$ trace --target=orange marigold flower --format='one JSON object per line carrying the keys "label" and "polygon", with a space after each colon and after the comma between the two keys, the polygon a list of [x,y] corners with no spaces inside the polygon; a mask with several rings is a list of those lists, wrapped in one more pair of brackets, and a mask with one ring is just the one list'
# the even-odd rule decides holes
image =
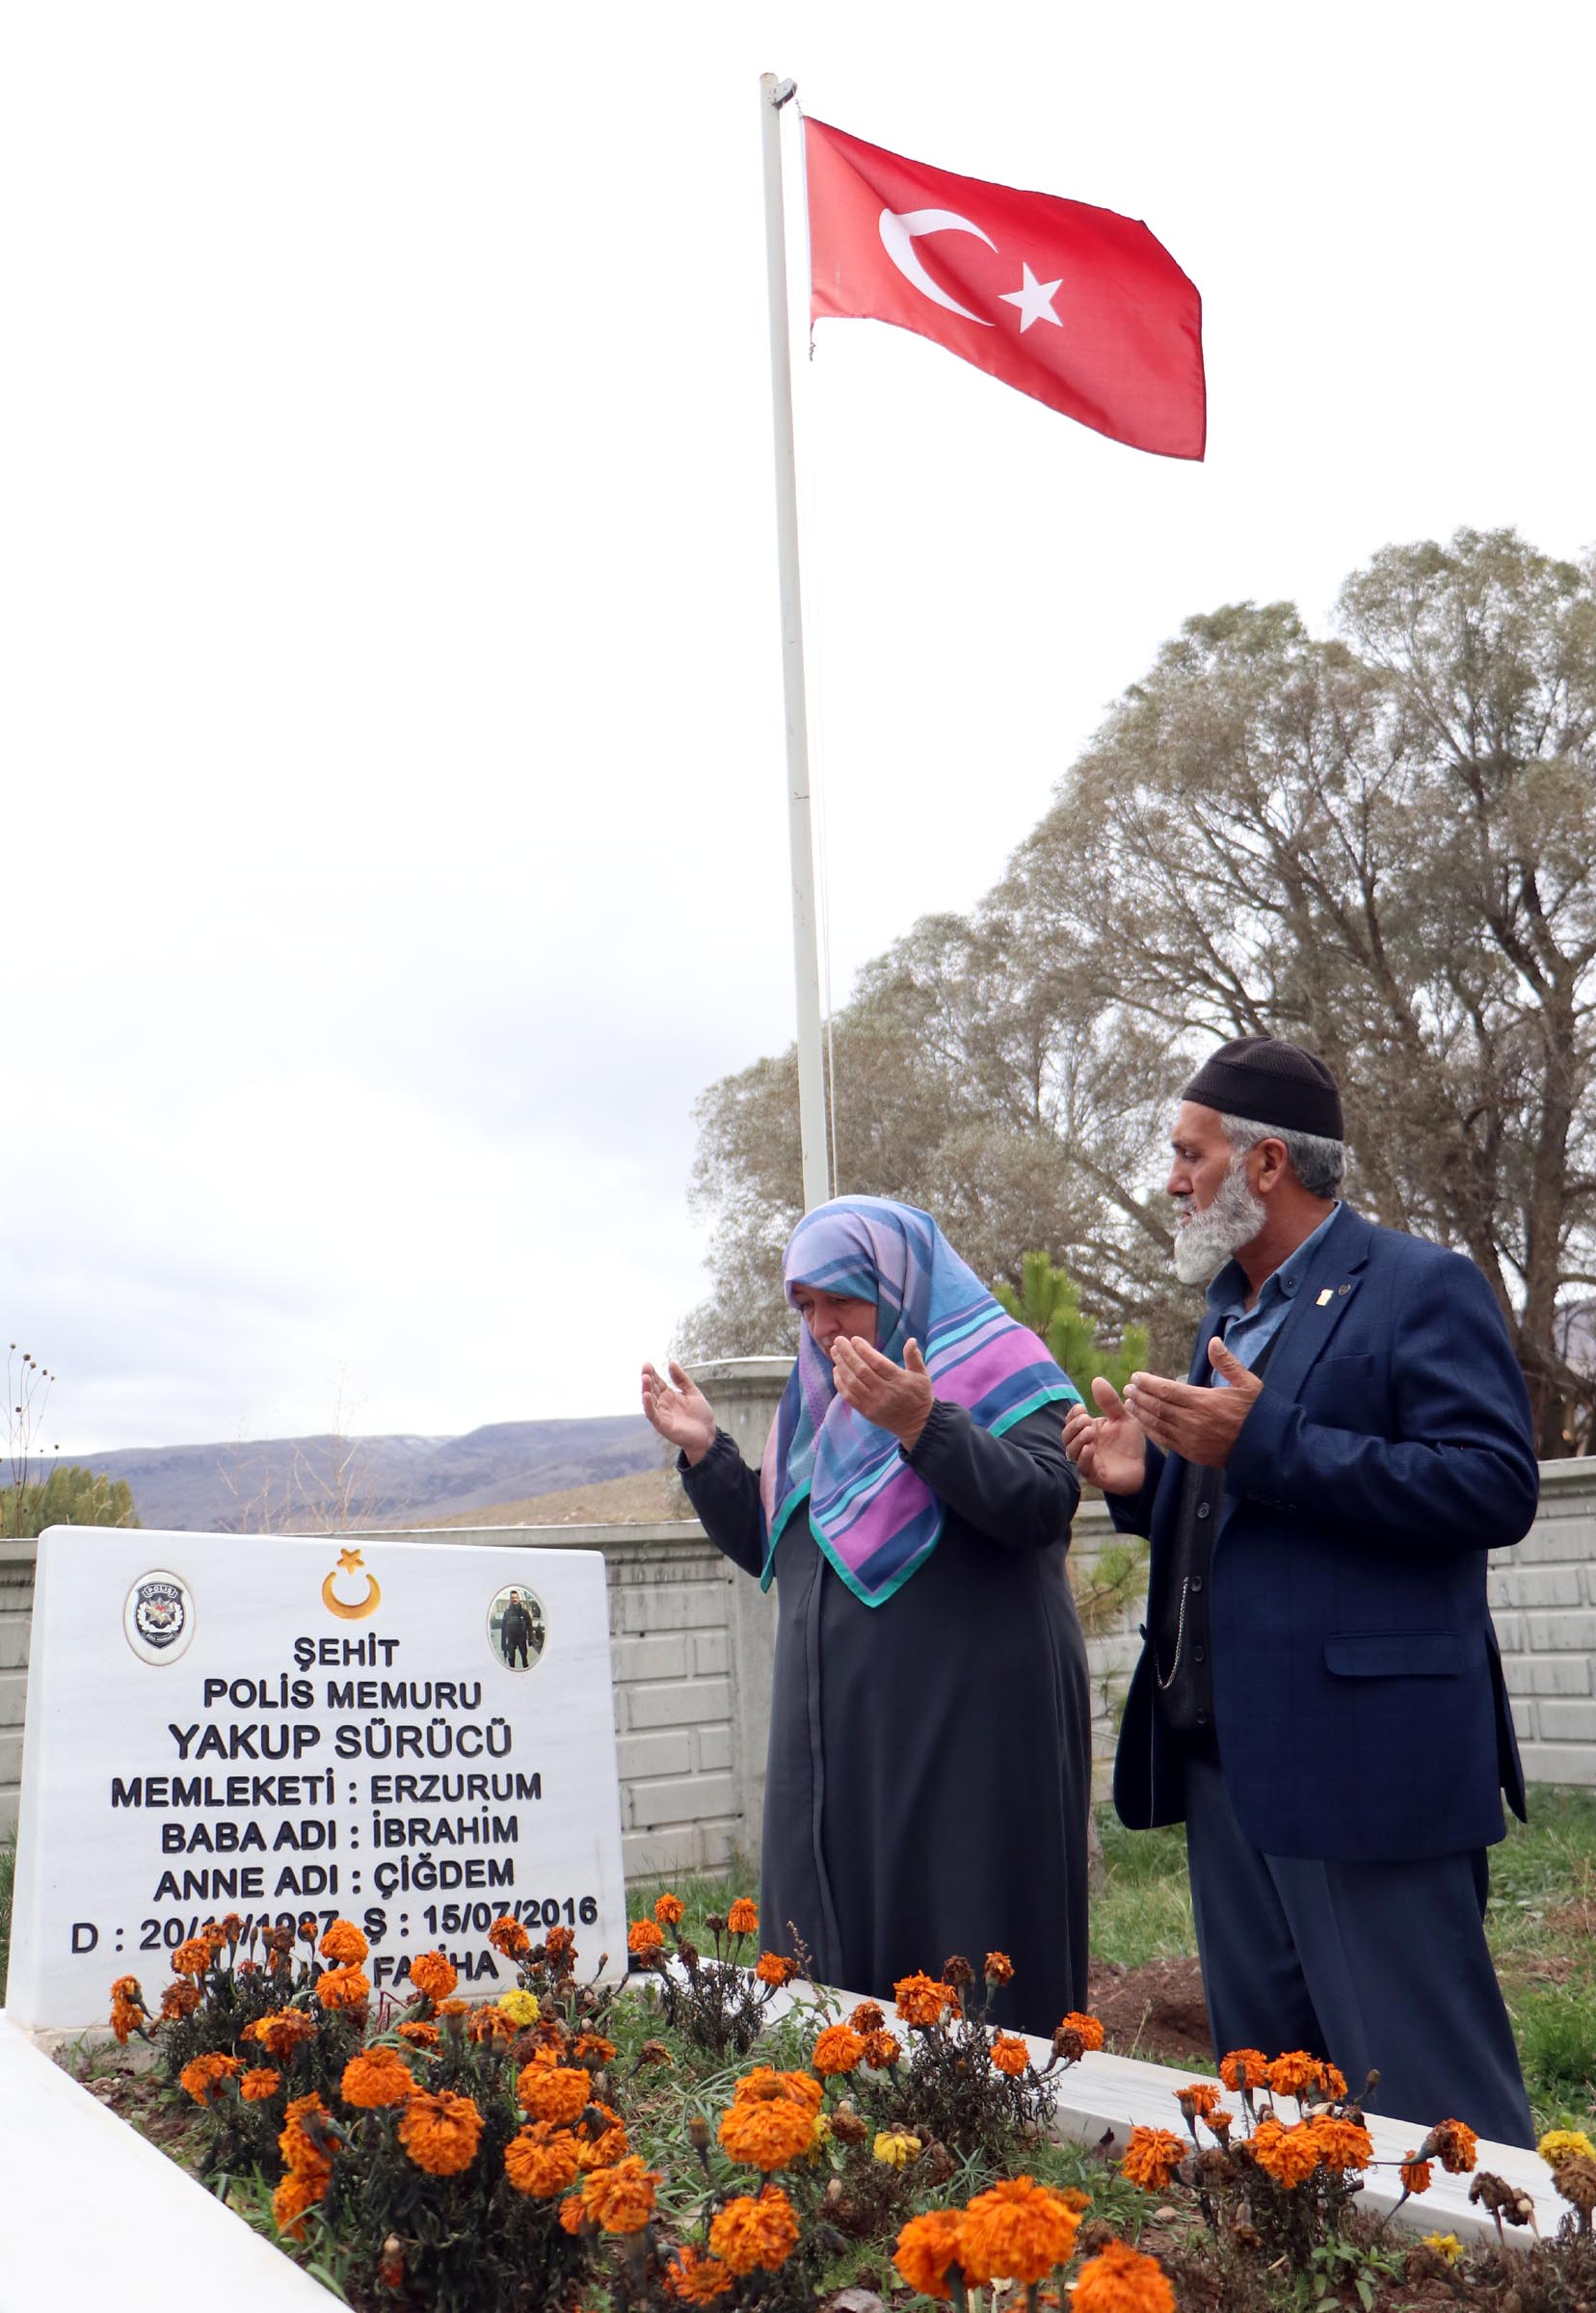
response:
{"label": "orange marigold flower", "polygon": [[1411,2194],[1418,2194],[1427,2191],[1433,2179],[1433,2168],[1430,2163],[1422,2160],[1411,2149],[1399,2167],[1399,2177],[1405,2192]]}
{"label": "orange marigold flower", "polygon": [[1225,2086],[1236,2091],[1253,2090],[1264,2086],[1268,2075],[1268,2062],[1261,2051],[1249,2047],[1230,2052],[1219,2062],[1219,2077]]}
{"label": "orange marigold flower", "polygon": [[507,1912],[496,1917],[492,1924],[488,1932],[488,1941],[491,1947],[506,1957],[518,1960],[529,1951],[531,1939],[526,1928]]}
{"label": "orange marigold flower", "polygon": [[415,1955],[411,1961],[409,1972],[411,1982],[416,1994],[439,2005],[455,1992],[459,1975],[453,1964],[442,1951],[432,1951]]}
{"label": "orange marigold flower", "polygon": [[1309,2124],[1322,2163],[1327,2169],[1343,2170],[1365,2167],[1373,2158],[1372,2141],[1366,2128],[1356,2121],[1319,2114]]}
{"label": "orange marigold flower", "polygon": [[845,2024],[837,2024],[823,2030],[816,2039],[811,2058],[811,2068],[822,2077],[846,2073],[856,2069],[864,2057],[865,2041],[862,2034]]}
{"label": "orange marigold flower", "polygon": [[111,2027],[119,2042],[124,2044],[146,2011],[141,1998],[129,1998],[120,1993],[113,1997],[109,2019]]}
{"label": "orange marigold flower", "polygon": [[769,2173],[809,2152],[814,2142],[816,2118],[800,2104],[785,2098],[768,2101],[747,2100],[732,2103],[721,2116],[718,2129],[720,2141],[731,2158]]}
{"label": "orange marigold flower", "polygon": [[1130,2182],[1146,2191],[1160,2192],[1166,2189],[1177,2167],[1186,2155],[1187,2144],[1171,2131],[1139,2125],[1132,2128],[1121,2163],[1122,2172]]}
{"label": "orange marigold flower", "polygon": [[1019,2036],[1000,2033],[996,2035],[990,2051],[992,2063],[997,2070],[1010,2078],[1017,2078],[1025,2070],[1029,2062],[1029,2052],[1025,2041]]}
{"label": "orange marigold flower", "polygon": [[1344,2075],[1333,2063],[1325,2062],[1320,2067],[1322,2091],[1331,2101],[1343,2102],[1347,2096],[1347,2085]]}
{"label": "orange marigold flower", "polygon": [[584,2224],[585,2215],[579,2194],[572,2193],[562,2201],[558,2213],[558,2220],[562,2230],[569,2235],[575,2236]]}
{"label": "orange marigold flower", "polygon": [[886,2020],[883,2010],[875,2001],[864,2001],[860,2003],[851,2010],[847,2020],[855,2030],[867,2037],[872,2033],[884,2030]]}
{"label": "orange marigold flower", "polygon": [[633,1922],[627,1931],[627,1948],[632,1954],[647,1958],[658,1954],[664,1949],[665,1939],[662,1929],[651,1919]]}
{"label": "orange marigold flower", "polygon": [[212,1948],[203,1937],[196,1937],[184,1941],[173,1951],[171,1963],[173,1974],[197,1979],[202,1976],[210,1966],[214,1955]]}
{"label": "orange marigold flower", "polygon": [[811,2073],[780,2071],[763,2064],[739,2077],[733,2085],[733,2102],[770,2102],[784,2100],[801,2105],[811,2116],[818,2111],[823,2094],[820,2082]]}
{"label": "orange marigold flower", "polygon": [[276,2094],[280,2086],[281,2077],[279,2072],[268,2066],[259,2066],[244,2071],[239,2084],[241,2097],[246,2101],[264,2101]]}
{"label": "orange marigold flower", "polygon": [[1101,2021],[1094,2016],[1077,2011],[1072,2011],[1062,2018],[1058,2030],[1077,2033],[1088,2051],[1101,2051],[1104,2043],[1104,2032]]}
{"label": "orange marigold flower", "polygon": [[242,2037],[254,2039],[268,2055],[280,2062],[290,2058],[302,2041],[315,2036],[317,2026],[305,2010],[290,2008],[261,2017],[245,2029]]}
{"label": "orange marigold flower", "polygon": [[599,2068],[613,2060],[617,2053],[616,2045],[600,2034],[585,2030],[577,2037],[572,2052],[575,2063],[593,2068]]}
{"label": "orange marigold flower", "polygon": [[163,2020],[183,2019],[194,2013],[200,2005],[200,1995],[198,1983],[187,1981],[169,1985],[163,1992],[159,2013]]}
{"label": "orange marigold flower", "polygon": [[592,2099],[592,2082],[587,2071],[534,2060],[518,2075],[516,2096],[532,2118],[567,2127],[579,2118]]}
{"label": "orange marigold flower", "polygon": [[1002,2180],[968,2203],[959,2230],[959,2259],[968,2281],[986,2284],[1000,2276],[1030,2285],[1069,2259],[1080,2220],[1056,2194],[1024,2175]]}
{"label": "orange marigold flower", "polygon": [[359,2054],[345,2065],[339,2090],[345,2101],[361,2109],[380,2109],[403,2103],[415,2090],[415,2078],[397,2052],[383,2044]]}
{"label": "orange marigold flower", "polygon": [[579,2167],[583,2173],[614,2166],[628,2155],[629,2145],[626,2131],[618,2114],[609,2106],[595,2102],[576,2124],[575,2131],[580,2147],[578,2159]]}
{"label": "orange marigold flower", "polygon": [[471,2012],[470,2003],[461,1998],[446,1998],[436,2005],[435,2014],[439,2019],[448,2020],[466,2018]]}
{"label": "orange marigold flower", "polygon": [[1213,2082],[1206,2081],[1186,2085],[1174,2092],[1183,2114],[1188,2119],[1208,2119],[1216,2112],[1222,2109],[1221,2091]]}
{"label": "orange marigold flower", "polygon": [[1307,2091],[1319,2088],[1322,2085],[1323,2071],[1321,2060],[1301,2050],[1281,2055],[1268,2064],[1266,2076],[1268,2087],[1273,2094],[1289,2096],[1300,2101]]}
{"label": "orange marigold flower", "polygon": [[396,2029],[399,2034],[411,2044],[435,2053],[440,2047],[441,2037],[438,2026],[430,2021],[407,2021],[399,2024]]}
{"label": "orange marigold flower", "polygon": [[1176,2299],[1170,2283],[1157,2260],[1131,2247],[1122,2241],[1113,2241],[1082,2265],[1070,2300],[1074,2313],[1176,2313]]}
{"label": "orange marigold flower", "polygon": [[957,2265],[961,2214],[953,2210],[937,2210],[910,2220],[900,2231],[894,2253],[895,2267],[908,2287],[934,2300],[947,2300],[952,2294],[946,2275]]}
{"label": "orange marigold flower", "polygon": [[760,1981],[779,1988],[788,1982],[797,1973],[796,1962],[783,1955],[768,1952],[761,1954],[754,1971]]}
{"label": "orange marigold flower", "polygon": [[678,2250],[673,2261],[666,2269],[663,2278],[666,2294],[679,2302],[693,2304],[709,2304],[732,2287],[732,2274],[720,2260],[690,2246],[685,2246]]}
{"label": "orange marigold flower", "polygon": [[229,2055],[208,2053],[194,2060],[182,2068],[178,2078],[181,2086],[199,2105],[209,2106],[215,2092],[224,2082],[238,2075],[243,2069],[240,2060]]}
{"label": "orange marigold flower", "polygon": [[1012,1981],[1015,1972],[1012,1961],[1006,1954],[999,1952],[990,1952],[986,1956],[984,1972],[987,1982],[1002,1985]]}
{"label": "orange marigold flower", "polygon": [[674,1893],[664,1892],[657,1898],[652,1908],[654,1921],[663,1928],[678,1926],[684,1915],[684,1905]]}
{"label": "orange marigold flower", "polygon": [[1460,2174],[1475,2169],[1477,2141],[1476,2132],[1459,2120],[1452,2118],[1444,2121],[1431,2131],[1423,2149],[1426,2156],[1437,2158],[1448,2173]]}
{"label": "orange marigold flower", "polygon": [[469,2097],[446,2091],[436,2093],[415,2089],[407,2101],[398,2133],[408,2156],[416,2167],[434,2175],[454,2175],[466,2169],[475,2158],[483,2127],[483,2115]]}
{"label": "orange marigold flower", "polygon": [[328,2012],[350,2010],[365,2006],[372,1990],[369,1980],[358,1966],[344,1966],[331,1969],[319,1978],[312,1988],[316,1999]]}
{"label": "orange marigold flower", "polygon": [[556,1964],[573,1956],[575,1950],[575,1937],[572,1929],[566,1926],[556,1926],[549,1929],[545,1939],[545,1949],[549,1961]]}
{"label": "orange marigold flower", "polygon": [[288,2168],[309,2175],[321,2175],[324,2185],[331,2171],[332,2146],[325,2130],[331,2117],[319,2095],[313,2093],[292,2100],[286,2108],[284,2127],[279,2137],[279,2149]]}
{"label": "orange marigold flower", "polygon": [[274,2219],[284,2239],[298,2241],[304,2238],[304,2220],[310,2209],[324,2197],[330,2181],[328,2174],[290,2170],[276,2189],[272,2203]]}
{"label": "orange marigold flower", "polygon": [[632,2155],[609,2167],[595,2169],[582,2180],[581,2196],[584,2212],[607,2233],[625,2236],[642,2230],[648,2222],[654,2207],[654,2189],[659,2180],[658,2172],[648,2169],[640,2156]]}
{"label": "orange marigold flower", "polygon": [[742,2195],[728,2202],[710,2221],[709,2249],[734,2275],[743,2276],[757,2270],[778,2272],[798,2246],[798,2221],[790,2200],[778,2186],[766,2184],[757,2198]]}
{"label": "orange marigold flower", "polygon": [[1312,2125],[1304,2122],[1287,2126],[1271,2115],[1264,2118],[1245,2147],[1257,2165],[1288,2190],[1293,2190],[1312,2175],[1320,2161],[1320,2148]]}
{"label": "orange marigold flower", "polygon": [[882,2028],[864,2034],[864,2061],[871,2069],[886,2070],[894,2067],[901,2060],[903,2052],[902,2044],[897,2035]]}
{"label": "orange marigold flower", "polygon": [[895,1982],[893,1991],[897,2014],[912,2027],[928,2028],[935,2025],[948,2008],[956,2006],[956,1996],[951,1986],[923,1973],[917,1973]]}
{"label": "orange marigold flower", "polygon": [[523,2127],[506,2148],[504,2156],[505,2173],[513,2187],[521,2193],[538,2198],[555,2198],[574,2183],[578,2172],[578,2144],[569,2130],[556,2128],[542,2120]]}
{"label": "orange marigold flower", "polygon": [[731,1903],[727,1917],[727,1927],[730,1933],[735,1936],[758,1934],[758,1916],[756,1904],[748,1898],[738,1898]]}
{"label": "orange marigold flower", "polygon": [[321,1937],[318,1949],[323,1957],[339,1965],[358,1964],[367,1956],[369,1948],[366,1938],[354,1923],[346,1919],[335,1919]]}

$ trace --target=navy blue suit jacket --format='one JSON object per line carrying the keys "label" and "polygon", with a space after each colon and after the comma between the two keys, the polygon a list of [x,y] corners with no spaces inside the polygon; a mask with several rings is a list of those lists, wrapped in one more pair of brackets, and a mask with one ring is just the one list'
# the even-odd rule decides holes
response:
{"label": "navy blue suit jacket", "polygon": [[[1343,1205],[1325,1233],[1277,1338],[1263,1387],[1233,1449],[1212,1555],[1210,1603],[1215,1724],[1226,1785],[1243,1836],[1266,1854],[1362,1861],[1416,1858],[1476,1848],[1503,1837],[1502,1789],[1524,1816],[1523,1779],[1486,1596],[1487,1552],[1518,1542],[1532,1524],[1539,1486],[1527,1395],[1500,1311],[1479,1269],[1468,1259],[1370,1223]],[[1180,1754],[1157,1709],[1151,1646],[1145,1645],[1127,1700],[1115,1765],[1115,1808],[1132,1829],[1183,1819]],[[1115,1527],[1151,1537],[1153,1596],[1172,1547],[1185,1464],[1150,1447],[1142,1494],[1108,1499]],[[1206,1375],[1213,1316],[1200,1329],[1189,1378]]]}

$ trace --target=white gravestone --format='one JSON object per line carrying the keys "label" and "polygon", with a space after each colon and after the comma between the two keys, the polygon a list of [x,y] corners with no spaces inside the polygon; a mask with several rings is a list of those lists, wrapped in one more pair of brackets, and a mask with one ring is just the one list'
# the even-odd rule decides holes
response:
{"label": "white gravestone", "polygon": [[23,2027],[77,2030],[105,2022],[112,1979],[138,1976],[152,2009],[171,1976],[171,1952],[209,1919],[356,1921],[369,1939],[373,1991],[403,1999],[410,1957],[441,1947],[458,1964],[461,1994],[488,1998],[514,1982],[514,1969],[486,1941],[493,1918],[509,1911],[538,1939],[556,1922],[574,1928],[584,1975],[607,1953],[610,1978],[625,1972],[626,1935],[603,1558],[586,1552],[55,1528],[40,1537],[24,1743],[8,2013]]}

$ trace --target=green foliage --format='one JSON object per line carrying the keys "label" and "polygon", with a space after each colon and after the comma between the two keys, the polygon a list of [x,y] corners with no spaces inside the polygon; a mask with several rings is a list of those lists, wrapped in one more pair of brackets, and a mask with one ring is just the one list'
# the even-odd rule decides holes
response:
{"label": "green foliage", "polygon": [[77,1465],[58,1465],[44,1481],[13,1485],[0,1495],[0,1537],[35,1537],[53,1525],[139,1528],[129,1483]]}
{"label": "green foliage", "polygon": [[1150,1353],[1147,1327],[1133,1324],[1125,1327],[1117,1349],[1101,1343],[1096,1325],[1081,1313],[1077,1287],[1066,1271],[1053,1265],[1045,1252],[1033,1251],[1022,1255],[1020,1290],[1001,1279],[993,1286],[995,1296],[1009,1315],[1038,1334],[1088,1406],[1092,1403],[1090,1383],[1101,1376],[1122,1393],[1131,1372],[1145,1367]]}

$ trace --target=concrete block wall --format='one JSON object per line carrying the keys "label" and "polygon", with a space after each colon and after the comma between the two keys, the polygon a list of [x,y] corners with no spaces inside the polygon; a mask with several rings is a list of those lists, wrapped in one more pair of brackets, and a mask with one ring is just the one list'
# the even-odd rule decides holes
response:
{"label": "concrete block wall", "polygon": [[0,1542],[0,1840],[14,1830],[19,1803],[21,1751],[33,1596],[35,1545],[31,1542]]}
{"label": "concrete block wall", "polygon": [[1596,1460],[1581,1459],[1542,1465],[1540,1512],[1530,1535],[1514,1550],[1493,1555],[1488,1578],[1491,1604],[1527,1778],[1531,1782],[1596,1785]]}

